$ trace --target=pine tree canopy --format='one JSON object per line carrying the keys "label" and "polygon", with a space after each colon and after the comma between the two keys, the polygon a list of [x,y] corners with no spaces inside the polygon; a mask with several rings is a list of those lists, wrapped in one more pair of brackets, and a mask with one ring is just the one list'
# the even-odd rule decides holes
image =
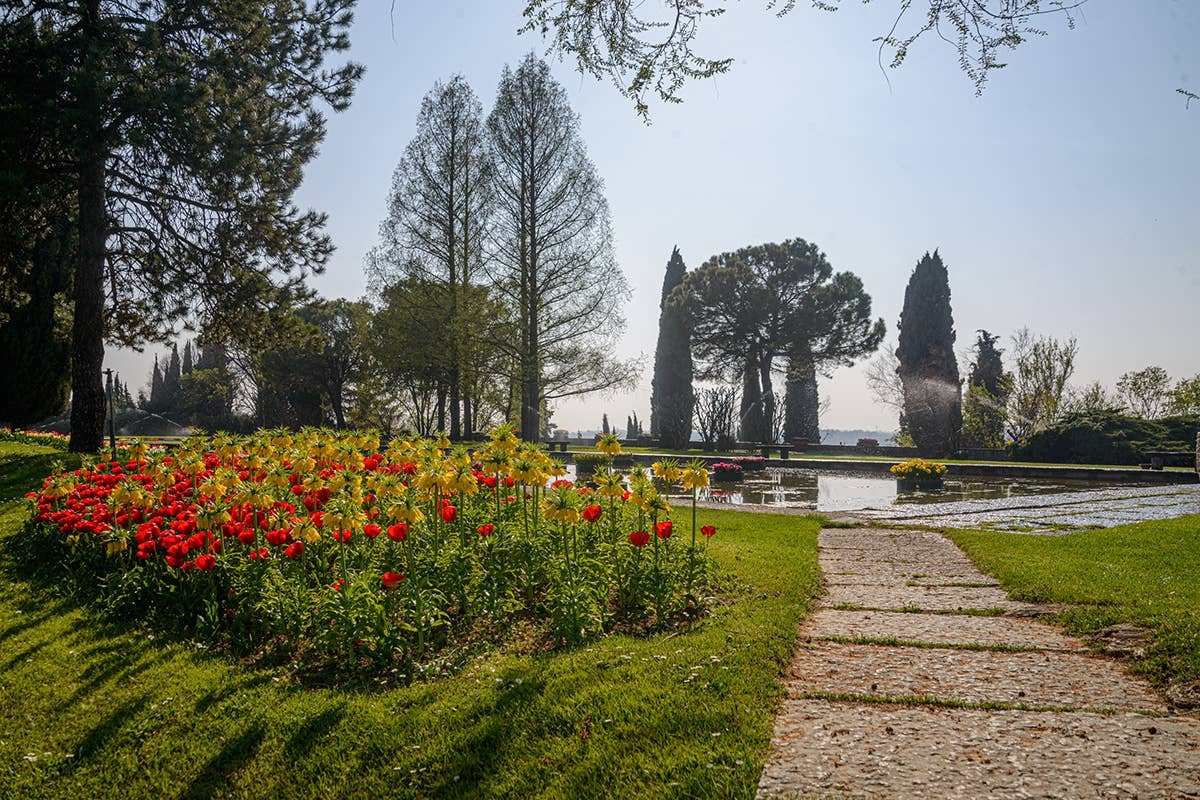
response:
{"label": "pine tree canopy", "polygon": [[38,109],[48,144],[39,155],[38,170],[68,177],[41,186],[59,192],[46,203],[75,210],[78,256],[74,277],[72,450],[95,450],[100,443],[105,403],[100,375],[105,341],[124,346],[164,339],[183,318],[210,315],[245,317],[282,289],[296,290],[308,274],[322,269],[332,250],[321,213],[297,209],[291,199],[325,132],[319,104],[343,110],[363,69],[357,65],[325,66],[329,53],[347,50],[353,0],[311,0],[305,3],[228,0],[184,3],[32,0],[6,13],[0,23],[0,64],[38,63],[38,77],[7,86],[3,99],[20,108]]}

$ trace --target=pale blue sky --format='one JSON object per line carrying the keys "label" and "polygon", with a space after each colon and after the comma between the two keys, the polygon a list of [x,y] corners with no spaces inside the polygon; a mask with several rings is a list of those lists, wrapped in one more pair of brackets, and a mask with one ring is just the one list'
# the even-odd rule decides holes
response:
{"label": "pale blue sky", "polygon": [[[931,38],[921,41],[902,68],[881,74],[873,38],[886,30],[899,0],[852,3],[833,15],[803,7],[780,20],[764,10],[765,0],[744,0],[708,25],[698,46],[705,55],[736,58],[731,74],[686,88],[682,106],[652,106],[653,125],[645,126],[611,85],[580,77],[569,63],[551,63],[582,119],[582,134],[607,189],[619,262],[634,290],[619,354],[645,357],[642,383],[636,392],[563,404],[554,419],[569,430],[598,427],[602,410],[618,421],[634,410],[646,418],[659,289],[671,246],[678,244],[690,269],[717,252],[797,236],[819,244],[836,267],[859,273],[893,336],[908,274],[923,251],[939,248],[949,268],[959,349],[969,346],[978,327],[1006,336],[1024,324],[1037,332],[1080,339],[1077,384],[1099,380],[1111,386],[1120,373],[1156,362],[1176,378],[1200,371],[1200,104],[1186,110],[1179,85],[1200,91],[1200,0],[1090,0],[1072,32],[1058,19],[1046,20],[1049,35],[1020,47],[977,98],[951,47]],[[419,101],[435,81],[461,71],[489,109],[502,66],[545,46],[535,35],[518,36],[522,0],[397,2],[394,17],[381,0],[363,0],[357,12],[351,56],[368,67],[349,111],[332,117],[320,157],[309,166],[298,202],[327,212],[337,253],[315,285],[324,295],[357,297],[364,291],[363,256],[374,242],[395,163],[411,136]],[[894,427],[894,417],[869,398],[860,367],[840,370],[820,388],[833,401],[822,427]],[[148,358],[114,353],[116,366],[135,383],[148,367]]]}

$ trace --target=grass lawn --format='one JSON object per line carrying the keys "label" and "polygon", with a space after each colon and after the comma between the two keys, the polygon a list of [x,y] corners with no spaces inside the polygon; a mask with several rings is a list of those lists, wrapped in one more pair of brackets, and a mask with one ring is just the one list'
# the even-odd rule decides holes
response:
{"label": "grass lawn", "polygon": [[4,554],[4,541],[18,533],[26,510],[20,498],[63,454],[40,447],[0,443],[0,784],[2,797],[533,797],[752,797],[769,744],[781,673],[793,653],[797,625],[819,585],[816,551],[817,518],[705,511],[704,520],[719,526],[710,546],[732,585],[728,602],[695,631],[645,638],[614,636],[574,650],[532,656],[494,652],[480,656],[456,674],[405,688],[355,692],[302,687],[286,669],[248,668],[186,642],[167,640],[142,627],[108,625],[99,615],[26,580]]}
{"label": "grass lawn", "polygon": [[1080,531],[1057,537],[1031,536],[992,532],[948,531],[947,535],[960,545],[982,570],[995,576],[1018,599],[1037,602],[1059,602],[1079,605],[1058,615],[1069,632],[1087,636],[1115,623],[1129,622],[1154,630],[1154,645],[1136,667],[1157,685],[1200,679],[1200,537],[1200,515],[1170,520],[1145,522],[1107,529]]}

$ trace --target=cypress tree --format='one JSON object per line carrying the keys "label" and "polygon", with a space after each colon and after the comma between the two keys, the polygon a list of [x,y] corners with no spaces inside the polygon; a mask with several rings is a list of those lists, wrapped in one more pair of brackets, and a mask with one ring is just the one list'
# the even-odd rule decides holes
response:
{"label": "cypress tree", "polygon": [[947,270],[936,249],[932,256],[927,252],[915,267],[907,286],[899,326],[898,369],[904,392],[904,420],[922,457],[946,457],[955,450],[962,421],[960,382],[954,347],[955,340]]}
{"label": "cypress tree", "polygon": [[157,355],[155,355],[154,365],[152,374],[150,395],[149,400],[149,410],[156,412],[160,411],[164,402],[164,380]]}
{"label": "cypress tree", "polygon": [[602,418],[602,433],[606,435],[610,434],[610,426],[608,418],[607,413],[603,413]]}
{"label": "cypress tree", "polygon": [[181,374],[186,375],[192,372],[194,367],[192,343],[188,340],[185,344],[181,369]]}
{"label": "cypress tree", "polygon": [[1000,337],[991,335],[985,330],[980,330],[974,349],[975,360],[972,364],[963,401],[963,416],[962,437],[964,445],[975,447],[1002,447],[1004,442],[1004,428],[1006,420],[1006,405],[1011,386],[1011,375],[1005,372],[1001,357],[1002,351],[995,346]]}
{"label": "cypress tree", "polygon": [[163,382],[164,392],[164,403],[167,410],[173,411],[178,398],[179,382],[182,373],[180,356],[178,350],[177,344],[173,344],[171,355],[166,368]]}
{"label": "cypress tree", "polygon": [[686,447],[692,433],[692,418],[695,399],[692,383],[693,369],[690,342],[690,328],[685,304],[668,304],[667,300],[686,275],[686,266],[676,246],[667,265],[660,300],[660,317],[652,386],[650,427],[652,436],[660,437],[663,447],[677,448]]}

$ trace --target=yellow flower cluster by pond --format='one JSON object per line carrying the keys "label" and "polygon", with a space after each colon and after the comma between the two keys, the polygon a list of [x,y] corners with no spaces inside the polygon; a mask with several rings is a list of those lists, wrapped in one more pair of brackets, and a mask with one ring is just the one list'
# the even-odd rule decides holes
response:
{"label": "yellow flower cluster by pond", "polygon": [[911,479],[933,477],[941,477],[947,470],[946,464],[917,458],[894,465],[889,469],[898,479]]}

